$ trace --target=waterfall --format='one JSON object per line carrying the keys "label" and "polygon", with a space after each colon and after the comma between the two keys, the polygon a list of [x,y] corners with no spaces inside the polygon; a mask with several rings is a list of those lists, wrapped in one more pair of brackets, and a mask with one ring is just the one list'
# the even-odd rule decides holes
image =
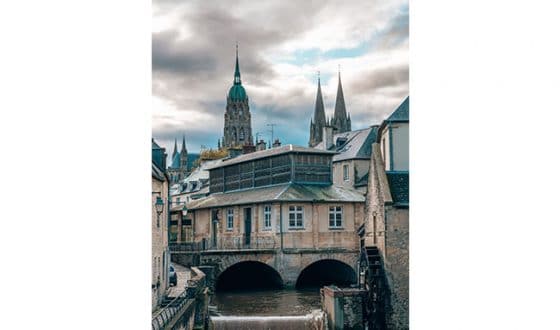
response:
{"label": "waterfall", "polygon": [[326,316],[324,312],[320,310],[313,310],[310,314],[298,316],[210,316],[210,329],[221,330],[231,329],[234,330],[252,329],[289,330],[303,329],[322,330],[327,329],[326,320]]}

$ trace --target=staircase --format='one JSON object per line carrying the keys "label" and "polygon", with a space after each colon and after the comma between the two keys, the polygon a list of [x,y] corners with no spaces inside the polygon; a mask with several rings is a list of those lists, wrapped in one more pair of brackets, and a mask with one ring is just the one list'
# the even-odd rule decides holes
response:
{"label": "staircase", "polygon": [[364,259],[367,259],[367,263],[363,262],[362,264],[366,271],[366,279],[365,284],[368,291],[367,317],[368,319],[368,329],[385,330],[386,328],[384,313],[385,312],[384,308],[385,304],[384,298],[385,280],[383,272],[382,258],[377,247],[375,246],[371,246],[369,247],[365,247],[362,253]]}

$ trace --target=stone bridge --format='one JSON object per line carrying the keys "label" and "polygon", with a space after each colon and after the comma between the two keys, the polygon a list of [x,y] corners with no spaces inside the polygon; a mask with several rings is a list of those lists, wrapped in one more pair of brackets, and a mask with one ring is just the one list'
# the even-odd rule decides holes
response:
{"label": "stone bridge", "polygon": [[332,283],[342,285],[352,284],[357,282],[359,251],[355,250],[337,248],[309,249],[285,249],[276,248],[270,249],[207,250],[198,252],[192,251],[172,251],[172,261],[182,264],[199,264],[202,270],[213,270],[208,279],[210,283],[214,281],[216,289],[242,286],[246,283],[250,288],[254,285],[284,287],[288,288],[301,287],[308,285],[315,286],[327,285]]}

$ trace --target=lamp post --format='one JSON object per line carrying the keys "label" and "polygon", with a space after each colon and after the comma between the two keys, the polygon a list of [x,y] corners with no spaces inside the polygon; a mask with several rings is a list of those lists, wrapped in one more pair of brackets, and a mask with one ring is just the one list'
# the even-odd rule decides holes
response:
{"label": "lamp post", "polygon": [[164,203],[163,202],[162,198],[158,196],[156,199],[155,205],[156,209],[157,217],[157,225],[159,228],[160,224],[160,217],[163,212]]}

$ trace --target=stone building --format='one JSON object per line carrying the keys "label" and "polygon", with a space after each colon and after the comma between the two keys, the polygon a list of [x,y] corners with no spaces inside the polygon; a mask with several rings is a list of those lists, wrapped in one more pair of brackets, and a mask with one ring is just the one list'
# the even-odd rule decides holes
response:
{"label": "stone building", "polygon": [[188,154],[185,141],[185,136],[183,136],[182,146],[180,152],[177,152],[177,141],[175,140],[174,150],[172,156],[172,163],[167,172],[169,176],[170,180],[170,184],[173,185],[186,178],[189,172],[188,161]]}
{"label": "stone building", "polygon": [[[291,145],[285,145],[240,156],[222,162],[210,168],[210,196],[187,203],[189,211],[192,215],[194,240],[198,242],[204,241],[208,247],[220,250],[265,248],[276,249],[283,253],[290,251],[298,251],[297,256],[287,255],[282,259],[283,264],[274,266],[285,276],[287,286],[295,285],[300,269],[299,258],[312,258],[305,255],[304,250],[314,255],[322,251],[349,251],[349,260],[357,260],[359,241],[356,231],[363,221],[365,197],[359,191],[349,188],[332,185],[332,159],[334,152]],[[351,263],[347,267],[354,269],[355,265]]]}
{"label": "stone building", "polygon": [[365,194],[366,193],[371,154],[371,145],[376,141],[379,125],[374,125],[364,129],[333,134],[333,126],[324,126],[323,140],[314,148],[326,150],[335,151],[336,153],[333,157],[333,182],[334,184],[358,190]]}
{"label": "stone building", "polygon": [[408,329],[409,325],[408,311],[409,301],[409,182],[408,155],[408,96],[399,107],[380,126],[377,139],[373,144],[369,174],[368,191],[366,198],[365,239],[365,246],[377,247],[382,257],[387,286],[385,312],[388,329]]}
{"label": "stone building", "polygon": [[342,133],[351,131],[351,121],[350,116],[346,111],[346,109],[343,92],[340,75],[339,71],[338,78],[338,86],[335,104],[334,115],[330,121],[326,118],[320,82],[320,77],[318,80],[317,96],[316,97],[315,108],[313,117],[310,123],[310,129],[309,146],[314,147],[322,141],[323,141],[323,131],[326,126],[332,126],[336,133]]}
{"label": "stone building", "polygon": [[223,138],[221,146],[226,148],[242,146],[248,144],[253,145],[253,140],[251,122],[251,116],[248,97],[246,91],[242,85],[239,66],[238,51],[236,47],[236,60],[233,87],[232,85],[227,96],[227,100],[226,111],[224,115],[224,127]]}
{"label": "stone building", "polygon": [[170,192],[172,204],[171,211],[170,234],[170,241],[180,243],[193,241],[192,230],[192,216],[189,214],[183,217],[183,207],[192,200],[203,198],[209,195],[209,173],[208,168],[221,162],[221,158],[216,160],[202,160],[199,166],[190,173],[188,177],[172,187]]}
{"label": "stone building", "polygon": [[379,129],[379,141],[381,149],[381,153],[384,160],[385,170],[390,171],[408,171],[409,161],[409,97],[407,97],[396,110],[384,121]]}
{"label": "stone building", "polygon": [[168,287],[168,270],[170,261],[168,243],[168,209],[169,183],[168,178],[164,171],[166,154],[165,149],[161,147],[152,139],[152,254],[151,258],[152,272],[152,310],[155,310],[161,301]]}

